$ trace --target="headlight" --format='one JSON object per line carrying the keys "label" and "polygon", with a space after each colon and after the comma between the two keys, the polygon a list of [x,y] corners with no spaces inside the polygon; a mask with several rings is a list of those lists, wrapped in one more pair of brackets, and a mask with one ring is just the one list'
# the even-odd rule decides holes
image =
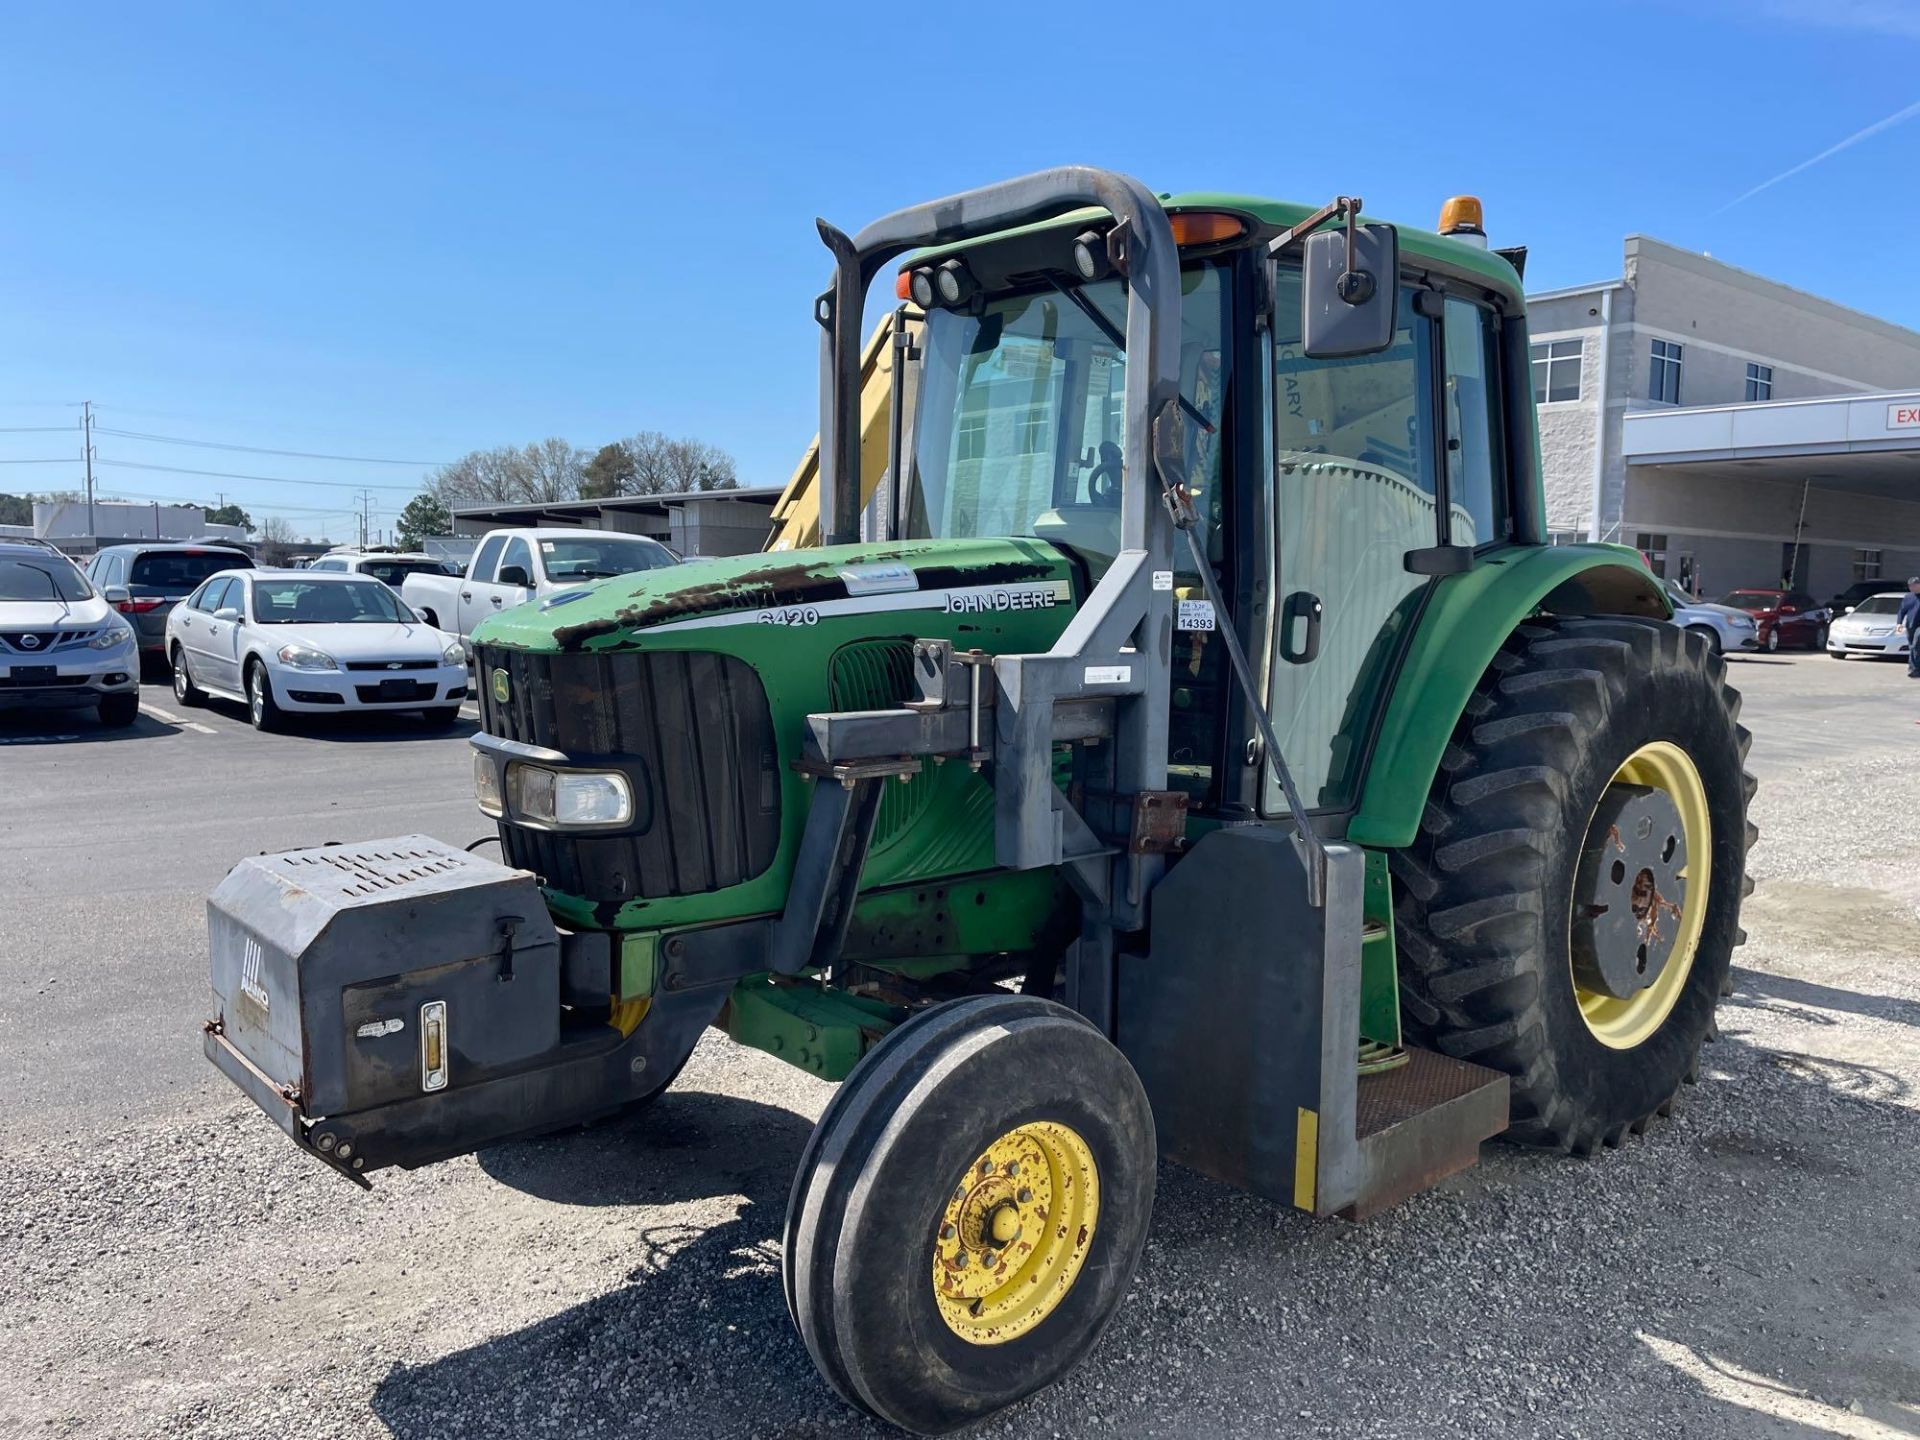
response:
{"label": "headlight", "polygon": [[118,622],[113,625],[103,629],[94,636],[89,643],[89,647],[96,650],[110,650],[132,639],[133,631],[123,622]]}
{"label": "headlight", "polygon": [[312,671],[332,671],[338,668],[334,659],[323,652],[300,643],[291,643],[280,648],[276,655],[279,661],[290,668]]}
{"label": "headlight", "polygon": [[463,646],[456,640],[445,648],[442,655],[442,663],[449,664],[464,663],[465,656]]}
{"label": "headlight", "polygon": [[626,777],[618,773],[590,773],[557,771],[519,762],[508,767],[508,796],[513,818],[560,828],[578,826],[616,826],[630,823],[633,816],[633,799]]}
{"label": "headlight", "polygon": [[500,787],[499,768],[487,755],[476,753],[474,757],[474,784],[477,804],[482,813],[492,818],[501,818],[504,814],[504,804]]}

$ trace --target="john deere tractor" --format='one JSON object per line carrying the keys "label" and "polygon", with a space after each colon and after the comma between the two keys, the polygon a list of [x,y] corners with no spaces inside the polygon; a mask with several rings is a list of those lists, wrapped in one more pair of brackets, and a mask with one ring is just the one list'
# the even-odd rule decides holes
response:
{"label": "john deere tractor", "polygon": [[[1696,1069],[1736,943],[1750,829],[1738,700],[1710,648],[1670,623],[1662,589],[1629,549],[1547,545],[1518,257],[1487,249],[1470,203],[1451,204],[1450,237],[1369,220],[1350,196],[1316,209],[1228,194],[1155,195],[1124,175],[1069,166],[895,212],[851,236],[823,222],[833,282],[814,304],[822,338],[819,546],[585,583],[501,614],[474,635],[483,731],[472,738],[478,806],[496,825],[505,864],[418,835],[244,860],[212,896],[210,1057],[315,1158],[351,1180],[633,1110],[665,1092],[708,1027],[840,1085],[799,1161],[783,1237],[785,1299],[813,1361],[848,1403],[914,1432],[948,1431],[1034,1393],[1089,1353],[1125,1295],[1149,1226],[1159,1157],[1317,1215],[1365,1216],[1470,1163],[1491,1135],[1577,1154],[1620,1143],[1669,1110]],[[863,451],[863,306],[891,268],[903,316],[879,470]]]}

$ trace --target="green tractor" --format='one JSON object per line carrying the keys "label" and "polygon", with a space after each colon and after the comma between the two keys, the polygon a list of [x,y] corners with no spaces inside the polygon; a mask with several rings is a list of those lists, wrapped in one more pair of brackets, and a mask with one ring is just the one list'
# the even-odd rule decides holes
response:
{"label": "green tractor", "polygon": [[[353,1180],[624,1112],[659,1097],[709,1026],[840,1085],[800,1159],[785,1225],[784,1293],[810,1356],[848,1403],[913,1432],[941,1433],[1047,1386],[1090,1351],[1125,1296],[1148,1230],[1160,1156],[1316,1215],[1366,1216],[1471,1163],[1488,1136],[1582,1154],[1640,1132],[1692,1080],[1730,971],[1751,837],[1739,701],[1710,648],[1670,623],[1662,589],[1630,549],[1546,544],[1523,296],[1517,268],[1461,218],[1452,237],[1365,220],[1350,197],[1318,209],[1231,195],[1156,196],[1123,175],[1069,166],[897,212],[850,236],[822,222],[835,273],[815,307],[822,333],[820,546],[597,581],[503,613],[476,631],[476,788],[506,864],[417,836],[263,856],[238,865],[211,899],[212,1059],[314,1157]],[[862,306],[890,266],[903,304],[884,475],[862,476]]]}

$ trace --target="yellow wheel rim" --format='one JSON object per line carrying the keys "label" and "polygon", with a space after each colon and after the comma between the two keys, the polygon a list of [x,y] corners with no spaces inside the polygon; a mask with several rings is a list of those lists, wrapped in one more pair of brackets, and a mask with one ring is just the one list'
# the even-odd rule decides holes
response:
{"label": "yellow wheel rim", "polygon": [[932,1248],[931,1280],[941,1319],[961,1338],[978,1345],[1002,1344],[1035,1329],[1058,1308],[1082,1270],[1098,1225],[1099,1177],[1090,1147],[1073,1129],[1055,1122],[1035,1122],[1007,1132],[985,1149],[956,1181],[938,1222]]}
{"label": "yellow wheel rim", "polygon": [[1640,747],[1622,763],[1608,783],[1653,787],[1666,793],[1680,815],[1686,838],[1686,865],[1681,872],[1684,888],[1673,954],[1655,982],[1630,997],[1621,998],[1574,983],[1575,996],[1588,1030],[1603,1044],[1620,1051],[1636,1048],[1656,1033],[1674,1009],[1690,975],[1702,933],[1711,878],[1711,828],[1706,791],[1695,766],[1684,750],[1669,741],[1653,741]]}

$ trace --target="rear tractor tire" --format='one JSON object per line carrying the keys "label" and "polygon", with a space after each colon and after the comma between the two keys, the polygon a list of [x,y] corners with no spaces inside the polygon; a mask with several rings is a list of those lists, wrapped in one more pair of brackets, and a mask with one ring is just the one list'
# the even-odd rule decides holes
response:
{"label": "rear tractor tire", "polygon": [[1395,855],[1404,1015],[1411,1038],[1511,1076],[1511,1139],[1583,1154],[1641,1132],[1652,1117],[1669,1113],[1680,1086],[1697,1078],[1700,1051],[1729,978],[1753,828],[1745,817],[1754,782],[1742,770],[1749,742],[1722,659],[1691,633],[1636,618],[1604,617],[1530,620],[1511,636],[1487,671],[1447,745],[1414,845]]}
{"label": "rear tractor tire", "polygon": [[1046,999],[1008,994],[958,1000],[934,1007],[889,1033],[844,1080],[803,1152],[786,1219],[783,1277],[790,1312],[818,1369],[837,1393],[863,1411],[909,1431],[936,1435],[980,1419],[1051,1384],[1089,1353],[1123,1301],[1146,1239],[1155,1186],[1156,1142],[1151,1112],[1139,1079],[1120,1052],[1080,1016]]}

